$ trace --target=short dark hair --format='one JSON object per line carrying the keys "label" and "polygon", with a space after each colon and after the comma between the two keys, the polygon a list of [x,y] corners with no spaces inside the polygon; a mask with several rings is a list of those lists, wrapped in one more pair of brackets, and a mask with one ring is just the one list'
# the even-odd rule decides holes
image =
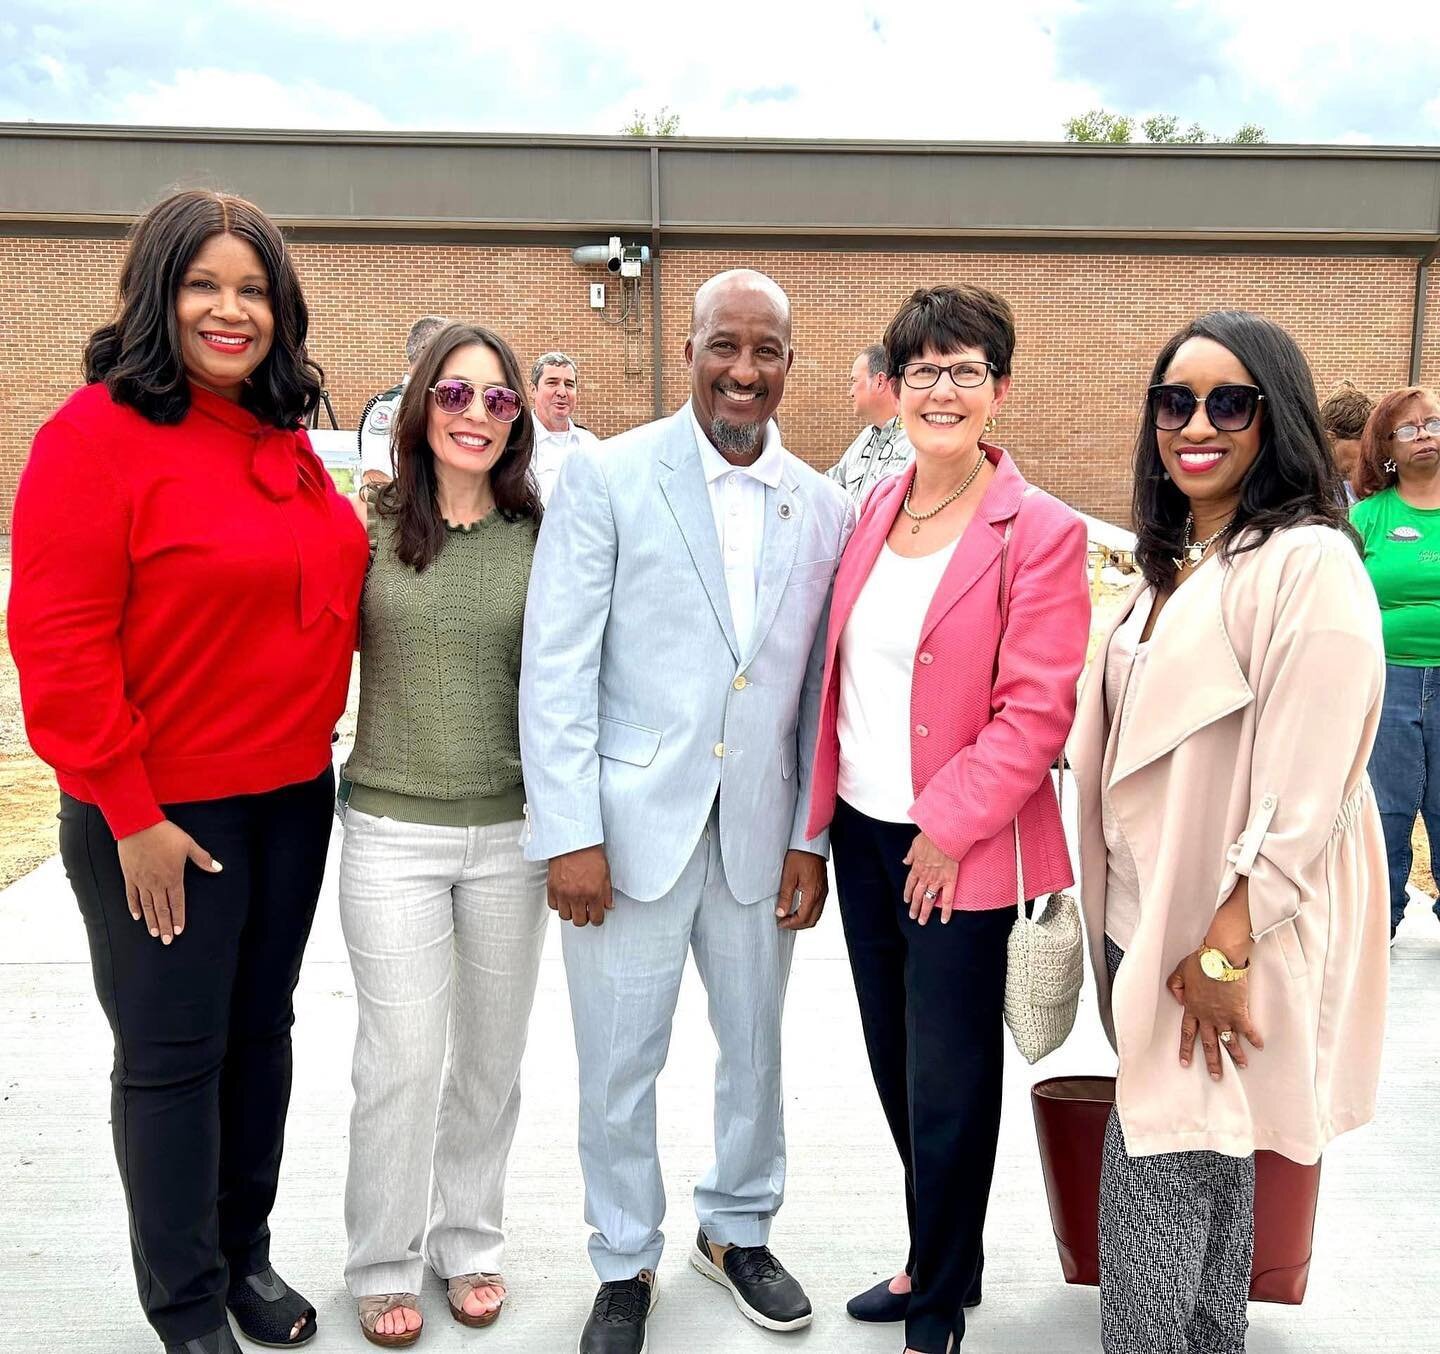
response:
{"label": "short dark hair", "polygon": [[1397,482],[1397,472],[1386,468],[1392,457],[1390,434],[1397,425],[1402,408],[1416,398],[1438,399],[1434,391],[1422,386],[1410,386],[1386,393],[1374,406],[1362,432],[1360,453],[1352,472],[1352,485],[1359,500],[1367,498]]}
{"label": "short dark hair", "polygon": [[521,398],[521,415],[511,423],[505,449],[491,471],[491,485],[498,510],[508,522],[530,516],[538,526],[542,511],[537,483],[531,469],[535,430],[523,392],[520,367],[510,347],[499,335],[482,326],[452,323],[436,334],[426,346],[401,399],[392,428],[392,450],[397,476],[374,495],[378,512],[398,519],[397,559],[418,572],[430,566],[445,544],[446,531],[436,498],[437,484],[433,450],[428,443],[429,393],[446,361],[456,349],[478,343],[490,349],[499,358],[506,382]]}
{"label": "short dark hair", "polygon": [[[1222,345],[1243,364],[1265,397],[1256,416],[1262,420],[1259,453],[1242,483],[1240,505],[1220,544],[1224,559],[1260,547],[1275,531],[1306,524],[1331,525],[1350,532],[1338,475],[1320,420],[1312,374],[1303,352],[1285,329],[1258,314],[1242,311],[1216,311],[1200,316],[1165,342],[1152,368],[1147,386],[1161,383],[1182,344],[1199,336]],[[1164,473],[1147,399],[1143,406],[1135,450],[1132,519],[1137,538],[1135,558],[1146,580],[1158,589],[1168,590],[1174,581],[1173,558],[1181,553],[1190,500]]]}
{"label": "short dark hair", "polygon": [[201,247],[217,234],[232,234],[253,246],[267,273],[274,327],[271,349],[242,388],[239,403],[263,422],[283,429],[298,426],[318,405],[324,378],[320,367],[307,355],[308,311],[293,262],[279,230],[258,207],[243,198],[208,190],[193,189],[174,193],[150,209],[134,227],[120,276],[115,317],[92,333],[83,352],[86,382],[104,382],[115,402],[132,407],[154,424],[177,425],[189,411],[191,395],[176,322],[176,298],[185,273]]}
{"label": "short dark hair", "polygon": [[1326,433],[1335,440],[1357,440],[1361,438],[1367,420],[1374,406],[1374,401],[1348,381],[1342,383],[1320,407],[1320,418]]}
{"label": "short dark hair", "polygon": [[873,343],[865,348],[859,356],[866,360],[868,372],[871,378],[884,374],[888,374],[885,346],[881,343]]}
{"label": "short dark hair", "polygon": [[917,359],[928,346],[941,353],[968,347],[981,348],[998,377],[1010,375],[1015,342],[1014,314],[1006,300],[985,288],[962,284],[917,289],[905,300],[887,326],[883,340],[888,376],[898,378],[902,366]]}

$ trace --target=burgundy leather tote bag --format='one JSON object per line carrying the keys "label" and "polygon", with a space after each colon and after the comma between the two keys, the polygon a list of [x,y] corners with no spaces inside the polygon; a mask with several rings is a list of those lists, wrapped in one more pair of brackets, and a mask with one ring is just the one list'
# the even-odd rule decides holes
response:
{"label": "burgundy leather tote bag", "polygon": [[[1114,1077],[1058,1077],[1036,1083],[1031,1092],[1039,1149],[1055,1239],[1066,1283],[1098,1285],[1098,1197],[1104,1135],[1115,1092]],[[1303,1301],[1308,1279],[1321,1166],[1301,1166],[1273,1152],[1256,1152],[1255,1247],[1250,1294],[1251,1300],[1295,1305]]]}

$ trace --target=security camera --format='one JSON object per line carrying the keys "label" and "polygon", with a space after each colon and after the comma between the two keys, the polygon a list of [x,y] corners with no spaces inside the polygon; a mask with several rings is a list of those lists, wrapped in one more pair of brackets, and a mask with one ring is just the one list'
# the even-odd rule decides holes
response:
{"label": "security camera", "polygon": [[606,261],[606,268],[612,273],[617,273],[621,271],[624,252],[620,237],[612,236],[609,240]]}

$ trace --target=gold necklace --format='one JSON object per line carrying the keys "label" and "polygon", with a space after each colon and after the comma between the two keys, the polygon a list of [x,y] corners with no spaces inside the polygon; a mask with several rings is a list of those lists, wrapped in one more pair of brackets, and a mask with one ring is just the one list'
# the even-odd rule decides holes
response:
{"label": "gold necklace", "polygon": [[1192,568],[1200,564],[1208,550],[1229,526],[1228,522],[1204,541],[1191,543],[1191,535],[1194,524],[1193,513],[1187,513],[1184,535],[1184,543],[1181,557],[1172,557],[1172,561],[1177,571],[1188,566]]}
{"label": "gold necklace", "polygon": [[902,510],[912,521],[911,534],[918,534],[921,523],[935,516],[944,508],[964,494],[977,477],[987,458],[982,449],[975,465],[960,486],[942,500],[933,508],[921,514],[912,510],[910,505],[914,484],[913,480],[906,492],[902,504]]}

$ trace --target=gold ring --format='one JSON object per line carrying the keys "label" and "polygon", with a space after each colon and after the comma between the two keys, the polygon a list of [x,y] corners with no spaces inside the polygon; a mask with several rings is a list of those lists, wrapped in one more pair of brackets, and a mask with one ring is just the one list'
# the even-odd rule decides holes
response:
{"label": "gold ring", "polygon": [[1233,1030],[1225,1030],[1218,1035],[1221,1042],[1227,1045],[1232,1043],[1235,1037]]}

